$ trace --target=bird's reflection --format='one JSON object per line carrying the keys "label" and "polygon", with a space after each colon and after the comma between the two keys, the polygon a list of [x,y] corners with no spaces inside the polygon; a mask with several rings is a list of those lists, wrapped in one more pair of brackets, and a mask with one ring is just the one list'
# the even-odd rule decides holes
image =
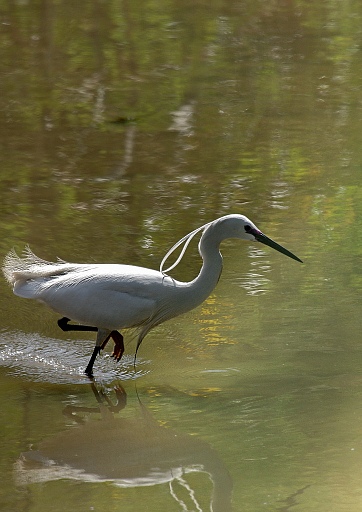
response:
{"label": "bird's reflection", "polygon": [[[67,406],[63,412],[73,418],[79,424],[41,443],[38,450],[23,453],[16,464],[16,475],[19,484],[25,484],[62,479],[74,479],[86,482],[110,482],[122,487],[150,486],[168,483],[170,494],[179,503],[182,510],[189,510],[185,498],[187,494],[191,507],[202,511],[195,492],[187,481],[187,474],[191,472],[205,473],[210,477],[212,484],[212,494],[210,498],[210,509],[214,512],[224,512],[231,511],[232,482],[229,474],[218,454],[205,442],[193,436],[181,433],[161,425],[152,416],[145,406],[140,402],[140,414],[135,418],[114,417],[116,413],[124,409],[127,403],[127,396],[123,387],[116,388],[116,401],[114,405],[106,394],[98,391],[93,382],[91,386],[97,401],[97,407],[83,407]],[[84,419],[84,414],[95,412],[101,413],[100,419],[90,418]],[[177,495],[182,493],[182,499]]]}

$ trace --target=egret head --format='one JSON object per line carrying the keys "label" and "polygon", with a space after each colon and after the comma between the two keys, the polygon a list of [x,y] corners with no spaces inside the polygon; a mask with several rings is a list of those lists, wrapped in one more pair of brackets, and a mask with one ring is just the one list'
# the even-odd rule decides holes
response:
{"label": "egret head", "polygon": [[[207,241],[212,244],[218,246],[224,240],[228,238],[235,238],[253,241],[258,241],[273,248],[297,261],[302,262],[299,258],[289,251],[266,236],[256,227],[254,223],[245,216],[238,214],[230,214],[203,225],[189,233],[179,240],[165,255],[160,265],[160,272],[165,273],[175,268],[181,260],[189,244],[195,235],[201,231],[203,232],[199,243],[199,250],[201,255],[201,245]],[[164,265],[171,254],[180,246],[184,246],[174,264],[164,270]]]}
{"label": "egret head", "polygon": [[282,246],[268,237],[257,228],[253,222],[243,215],[233,214],[235,215],[228,215],[217,220],[218,224],[217,229],[222,229],[222,239],[231,238],[237,238],[245,240],[257,241],[269,246],[297,261],[302,262],[302,260]]}

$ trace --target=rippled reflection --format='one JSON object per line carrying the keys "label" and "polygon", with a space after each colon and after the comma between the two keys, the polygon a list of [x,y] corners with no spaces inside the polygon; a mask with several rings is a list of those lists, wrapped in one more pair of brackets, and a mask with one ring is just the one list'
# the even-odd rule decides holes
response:
{"label": "rippled reflection", "polygon": [[[212,483],[210,505],[213,512],[231,512],[231,502],[232,482],[228,472],[218,454],[204,441],[163,426],[155,420],[145,406],[139,401],[139,414],[130,418],[117,418],[114,414],[126,408],[127,396],[121,385],[115,389],[117,401],[114,406],[106,394],[98,391],[95,385],[91,384],[92,390],[98,403],[97,407],[67,406],[62,412],[76,422],[76,426],[40,443],[39,448],[22,454],[15,465],[16,478],[18,485],[26,485],[57,480],[68,479],[84,482],[110,482],[117,486],[125,488],[161,485],[168,485],[170,495],[176,500],[183,510],[188,510],[187,506],[195,507],[199,512],[203,510],[199,502],[198,493],[204,494],[207,488],[203,475],[207,475]],[[101,413],[101,419],[88,418],[92,413]],[[198,479],[187,480],[189,473],[197,474]]]}

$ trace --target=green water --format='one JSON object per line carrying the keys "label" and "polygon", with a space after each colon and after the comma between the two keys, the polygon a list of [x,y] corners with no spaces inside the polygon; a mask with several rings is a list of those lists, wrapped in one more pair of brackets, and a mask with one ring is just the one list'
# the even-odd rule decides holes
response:
{"label": "green water", "polygon": [[[82,373],[94,346],[93,333],[61,333],[56,324],[58,316],[41,305],[14,296],[4,280],[0,280],[0,397],[0,507],[3,512],[118,511],[226,511],[360,512],[362,505],[362,382],[361,317],[360,312],[362,235],[361,140],[362,7],[358,2],[122,1],[43,2],[0,2],[1,39],[0,86],[0,257],[14,246],[20,251],[27,243],[39,257],[80,262],[122,262],[157,268],[166,251],[187,232],[223,214],[244,213],[263,231],[305,261],[300,264],[264,246],[232,240],[223,243],[224,271],[216,290],[202,306],[153,330],[139,349],[136,369],[132,366],[135,343],[128,334],[125,357],[118,365],[109,357],[111,348],[96,361],[94,387]],[[195,242],[172,275],[188,281],[198,273],[200,262]]]}

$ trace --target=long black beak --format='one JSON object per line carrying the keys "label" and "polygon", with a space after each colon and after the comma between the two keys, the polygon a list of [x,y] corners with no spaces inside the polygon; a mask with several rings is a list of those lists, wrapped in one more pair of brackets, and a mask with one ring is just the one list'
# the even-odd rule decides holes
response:
{"label": "long black beak", "polygon": [[256,240],[264,244],[269,246],[291,258],[302,263],[303,263],[303,261],[295,255],[282,246],[277,243],[262,233],[260,232],[253,232],[252,234],[255,236]]}

